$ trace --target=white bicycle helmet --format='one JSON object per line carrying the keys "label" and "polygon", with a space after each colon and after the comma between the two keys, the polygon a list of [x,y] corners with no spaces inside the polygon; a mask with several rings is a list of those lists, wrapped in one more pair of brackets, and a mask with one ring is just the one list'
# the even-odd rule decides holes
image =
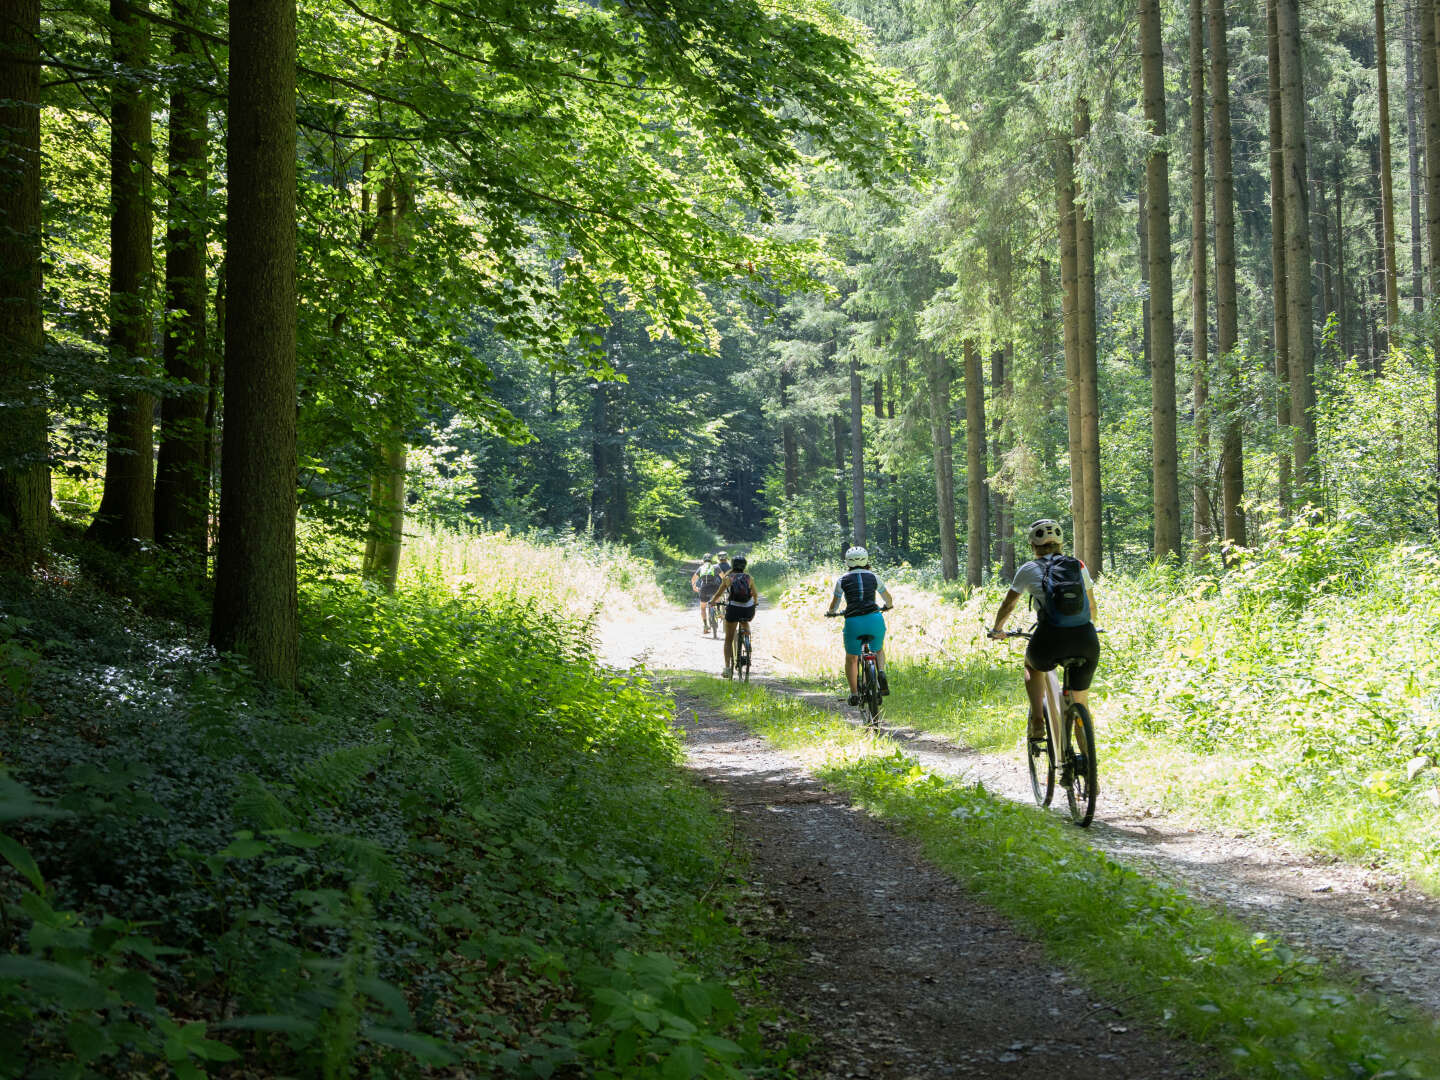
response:
{"label": "white bicycle helmet", "polygon": [[1028,539],[1031,546],[1037,548],[1052,543],[1063,543],[1063,532],[1059,523],[1052,519],[1039,519],[1030,525],[1027,532]]}
{"label": "white bicycle helmet", "polygon": [[844,555],[846,566],[852,568],[866,565],[871,561],[867,551],[864,547],[856,545],[847,549]]}

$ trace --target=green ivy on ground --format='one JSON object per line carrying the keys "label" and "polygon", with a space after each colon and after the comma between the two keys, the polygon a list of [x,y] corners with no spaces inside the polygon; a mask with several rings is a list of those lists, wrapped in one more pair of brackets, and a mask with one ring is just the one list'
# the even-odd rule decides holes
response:
{"label": "green ivy on ground", "polygon": [[[238,659],[214,657],[186,624],[160,619],[97,587],[77,563],[58,555],[45,578],[5,578],[0,605],[0,1076],[110,1076],[170,1069],[183,1078],[226,1073],[232,1062],[270,1074],[408,1076],[436,1067],[511,1076],[738,1076],[781,1069],[789,1051],[763,1046],[753,969],[765,959],[723,912],[734,894],[731,854],[711,801],[682,775],[668,704],[639,678],[618,678],[599,668],[587,645],[588,627],[545,601],[419,580],[394,597],[318,575],[302,585],[303,677],[298,693],[282,695],[255,685]],[[165,596],[158,610],[184,609]]]}

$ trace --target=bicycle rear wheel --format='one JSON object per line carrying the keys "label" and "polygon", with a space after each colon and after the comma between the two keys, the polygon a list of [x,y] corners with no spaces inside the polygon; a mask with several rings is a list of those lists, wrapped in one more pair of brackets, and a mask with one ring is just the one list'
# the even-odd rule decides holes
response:
{"label": "bicycle rear wheel", "polygon": [[862,715],[867,726],[878,727],[881,708],[881,701],[876,662],[872,659],[867,659],[863,664],[863,680],[861,700]]}
{"label": "bicycle rear wheel", "polygon": [[[1046,718],[1046,735],[1039,739],[1026,738],[1026,755],[1034,799],[1039,806],[1049,806],[1052,800],[1055,786],[1055,757],[1049,734],[1048,707],[1043,707]],[[1029,715],[1027,710],[1026,723],[1028,732]]]}
{"label": "bicycle rear wheel", "polygon": [[737,632],[737,645],[736,670],[742,680],[748,682],[750,672],[751,656],[751,641],[749,631],[742,626]]}
{"label": "bicycle rear wheel", "polygon": [[1073,702],[1067,711],[1066,734],[1066,756],[1071,766],[1071,783],[1067,788],[1067,798],[1072,821],[1079,826],[1086,827],[1092,822],[1098,793],[1097,766],[1092,719],[1085,705]]}

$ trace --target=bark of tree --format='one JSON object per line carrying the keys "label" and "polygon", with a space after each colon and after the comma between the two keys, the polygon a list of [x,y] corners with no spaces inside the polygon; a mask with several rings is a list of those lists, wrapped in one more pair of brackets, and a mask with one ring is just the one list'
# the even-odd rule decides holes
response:
{"label": "bark of tree", "polygon": [[936,487],[936,499],[942,578],[948,581],[958,577],[958,561],[954,498],[952,440],[950,410],[951,394],[951,362],[939,350],[927,347],[928,356],[927,373],[929,388],[933,459]]}
{"label": "bark of tree", "polygon": [[[1292,438],[1289,389],[1290,353],[1288,282],[1284,236],[1287,217],[1285,196],[1278,25],[1275,0],[1267,0],[1269,153],[1272,218],[1271,239],[1273,313],[1273,338],[1277,383],[1277,421],[1281,435]],[[1278,491],[1282,516],[1289,517],[1292,503],[1290,454],[1281,452],[1278,464]]]}
{"label": "bark of tree", "polygon": [[[1160,562],[1180,555],[1181,529],[1177,450],[1173,303],[1169,209],[1168,154],[1162,150],[1152,150],[1147,160],[1147,226],[1151,296],[1152,465],[1154,489],[1154,558]],[[1139,11],[1144,113],[1150,133],[1163,141],[1167,132],[1165,106],[1161,22],[1158,0],[1140,0]]]}
{"label": "bark of tree", "polygon": [[[1351,356],[1351,346],[1355,341],[1346,271],[1346,252],[1344,224],[1346,203],[1343,172],[1340,167],[1339,154],[1331,159],[1331,173],[1334,186],[1335,255],[1334,278],[1336,296],[1334,309],[1337,317],[1341,358]],[[1362,317],[1366,307],[1362,302]],[[1311,376],[1313,386],[1313,362]]]}
{"label": "bark of tree", "polygon": [[789,414],[789,390],[794,382],[794,375],[787,369],[782,368],[779,378],[779,392],[782,415],[782,439],[784,462],[784,495],[787,500],[795,498],[798,494],[799,455],[794,420]]}
{"label": "bark of tree", "polygon": [[1084,550],[1084,456],[1082,450],[1082,427],[1080,385],[1080,317],[1078,221],[1075,193],[1073,142],[1062,136],[1057,141],[1057,180],[1062,296],[1062,326],[1064,357],[1073,544],[1072,550]]}
{"label": "bark of tree", "polygon": [[[1101,507],[1102,498],[1099,441],[1098,359],[1094,221],[1089,202],[1082,203],[1076,198],[1077,323],[1078,342],[1075,392],[1079,400],[1081,481],[1081,501],[1077,509],[1081,524],[1073,548],[1088,565],[1100,567],[1102,550]],[[1077,143],[1090,135],[1089,103],[1082,99],[1077,104],[1074,131]]]}
{"label": "bark of tree", "polygon": [[1208,286],[1208,231],[1206,197],[1206,127],[1204,29],[1204,0],[1189,0],[1189,69],[1190,114],[1192,341],[1193,415],[1195,442],[1192,466],[1192,526],[1194,543],[1192,556],[1197,562],[1206,556],[1212,538],[1210,486]]}
{"label": "bark of tree", "polygon": [[296,199],[295,104],[296,28],[295,0],[251,0],[229,12],[230,64],[229,94],[227,271],[230,306],[226,329],[226,424],[222,452],[222,494],[211,642],[220,651],[245,653],[258,676],[289,687],[295,683],[297,643],[295,540],[297,461],[296,424],[296,324],[295,243]]}
{"label": "bark of tree", "polygon": [[1287,287],[1291,412],[1295,482],[1301,486],[1307,498],[1318,498],[1315,425],[1313,303],[1310,285],[1311,265],[1310,226],[1308,207],[1307,146],[1298,0],[1276,0],[1285,198],[1285,262],[1288,278]]}
{"label": "bark of tree", "polygon": [[[888,476],[888,485],[890,496],[888,503],[889,518],[888,522],[889,532],[889,541],[892,548],[900,548],[900,506],[904,491],[900,488],[897,475],[892,472]],[[895,380],[893,372],[886,372],[886,393],[885,400],[886,418],[893,422],[895,418]]]}
{"label": "bark of tree", "polygon": [[[178,82],[170,96],[168,168],[169,193],[165,275],[166,313],[163,354],[166,378],[173,384],[163,403],[155,491],[155,540],[181,553],[191,565],[203,569],[207,543],[208,511],[207,429],[208,361],[206,334],[206,276],[208,145],[207,114],[202,100]],[[182,70],[196,62],[199,42],[185,30],[176,30],[171,38],[174,63]],[[176,22],[189,25],[195,14],[193,3],[175,3]]]}
{"label": "bark of tree", "polygon": [[994,476],[1000,472],[1004,455],[1004,426],[1008,408],[1005,390],[1007,383],[1007,358],[1012,346],[1008,343],[1003,347],[994,349],[991,354],[990,371],[991,400],[990,419],[990,444],[989,451],[992,489],[991,494],[992,522],[990,560],[994,564],[1004,565],[1006,549],[1011,540],[1010,508],[1007,496],[994,488]]}
{"label": "bark of tree", "polygon": [[1375,0],[1376,24],[1376,50],[1379,120],[1380,175],[1384,240],[1384,261],[1387,340],[1399,318],[1398,272],[1396,262],[1395,225],[1390,128],[1387,41],[1384,0]]}
{"label": "bark of tree", "polygon": [[1406,123],[1410,192],[1412,308],[1416,314],[1423,312],[1424,234],[1421,209],[1423,186],[1420,162],[1420,146],[1423,135],[1420,129],[1417,95],[1416,34],[1415,6],[1413,2],[1406,5],[1405,61]]}
{"label": "bark of tree", "polygon": [[[1004,425],[1013,422],[1012,404],[1014,399],[1014,342],[1008,340],[1003,350],[997,353],[999,368],[992,380],[992,385],[999,390],[1001,404],[995,422],[998,443],[995,455],[995,462],[998,470],[1003,451]],[[1012,581],[1016,572],[1016,548],[1014,540],[1014,510],[1010,497],[1001,495],[998,515],[999,555],[1002,576],[1006,582]]]}
{"label": "bark of tree", "polygon": [[834,453],[834,479],[838,514],[844,546],[848,546],[853,540],[853,535],[846,488],[846,477],[847,431],[844,419],[838,414],[834,414],[831,421]]}
{"label": "bark of tree", "polygon": [[1225,419],[1221,463],[1222,515],[1224,540],[1243,547],[1247,540],[1243,513],[1244,463],[1239,359],[1236,354],[1238,339],[1237,263],[1235,239],[1234,183],[1229,92],[1228,45],[1225,0],[1210,0],[1208,9],[1211,53],[1211,120],[1215,246],[1216,349],[1223,381]]}
{"label": "bark of tree", "polygon": [[1142,337],[1141,360],[1142,371],[1148,379],[1150,369],[1150,358],[1152,350],[1149,263],[1148,216],[1144,178],[1142,178],[1137,195],[1137,248],[1142,295],[1141,310]]}
{"label": "bark of tree", "polygon": [[[374,451],[370,489],[367,546],[362,571],[366,578],[379,584],[388,594],[396,590],[404,536],[407,453],[402,426],[392,419],[384,423]],[[401,302],[408,273],[404,263],[413,212],[413,190],[406,176],[389,175],[384,179],[378,200],[375,232],[377,262],[392,302]],[[627,523],[623,441],[608,429],[595,432],[596,445],[603,448],[606,469],[597,472],[597,489],[609,496],[601,514],[607,540],[622,540]],[[598,383],[602,391],[600,419],[609,421],[608,388]]]}
{"label": "bark of tree", "polygon": [[967,555],[966,583],[977,588],[983,580],[988,544],[988,487],[985,439],[984,379],[980,351],[975,341],[967,339],[963,345],[965,392],[967,471]]}
{"label": "bark of tree", "polygon": [[[1374,254],[1373,295],[1380,310],[1365,320],[1370,327],[1372,342],[1372,355],[1371,372],[1377,378],[1382,374],[1392,328],[1394,324],[1390,317],[1391,287],[1393,283],[1389,270],[1393,262],[1393,238],[1387,232],[1383,190],[1377,190],[1372,201],[1374,236]],[[1381,147],[1378,138],[1372,146],[1371,157],[1378,188],[1384,188]],[[1398,292],[1394,296],[1394,320],[1399,321]],[[1393,212],[1388,227],[1393,230]]]}
{"label": "bark of tree", "polygon": [[[1426,216],[1430,292],[1432,305],[1440,285],[1440,74],[1437,70],[1436,0],[1418,0],[1417,19],[1420,25],[1422,98],[1425,121],[1425,156],[1427,197]],[[1440,324],[1431,330],[1431,346],[1435,356],[1440,356]],[[1435,415],[1440,422],[1440,366],[1436,366]],[[1435,479],[1440,482],[1440,428],[1437,428],[1436,466]],[[1436,515],[1440,521],[1440,484],[1437,484]]]}
{"label": "bark of tree", "polygon": [[36,362],[43,344],[40,140],[40,0],[13,0],[6,16],[0,19],[0,399],[9,415],[0,428],[0,547],[24,566],[42,555],[47,545],[50,495],[46,415]]}
{"label": "bark of tree", "polygon": [[[117,70],[111,109],[111,249],[108,346],[111,373],[128,378],[151,375],[151,323],[153,287],[151,185],[152,130],[149,94],[140,74],[149,60],[149,23],[144,17],[144,1],[110,0],[112,48]],[[148,391],[121,387],[111,392],[107,418],[105,479],[101,503],[87,534],[105,544],[123,547],[154,537],[153,427],[156,397]]]}
{"label": "bark of tree", "polygon": [[850,464],[855,543],[864,547],[868,542],[866,525],[863,420],[863,395],[858,356],[852,352],[849,361],[850,399]]}

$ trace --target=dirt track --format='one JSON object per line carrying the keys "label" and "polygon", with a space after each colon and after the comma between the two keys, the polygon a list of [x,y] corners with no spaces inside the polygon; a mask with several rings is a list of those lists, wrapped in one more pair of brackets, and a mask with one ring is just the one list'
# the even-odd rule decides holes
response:
{"label": "dirt track", "polygon": [[[1049,970],[1035,949],[913,854],[907,845],[821,789],[788,758],[692,701],[682,701],[692,764],[709,783],[724,785],[730,806],[755,849],[755,873],[807,961],[789,994],[826,1037],[824,1076],[1068,1076],[1066,1062],[1087,1062],[1083,1072],[1122,1076],[1222,1076],[1195,1048],[1167,1043],[1091,996],[1062,972]],[[1440,1014],[1440,904],[1370,869],[1314,860],[1249,838],[1196,831],[1131,804],[1122,792],[1105,785],[1090,840],[1104,852],[1218,905],[1262,930],[1349,967],[1372,986]],[[721,644],[700,636],[698,613],[674,608],[638,625],[603,628],[601,651],[617,667],[642,662],[653,669],[720,671]],[[909,729],[890,730],[929,771],[983,783],[993,793],[1029,801],[1028,783],[1017,755],[984,755]],[[1096,1029],[1068,1047],[1047,1035],[1051,1007],[1071,1018],[1078,1007]],[[799,692],[772,678],[762,649],[754,673],[772,692],[798,695],[818,707],[841,708],[832,696]]]}

